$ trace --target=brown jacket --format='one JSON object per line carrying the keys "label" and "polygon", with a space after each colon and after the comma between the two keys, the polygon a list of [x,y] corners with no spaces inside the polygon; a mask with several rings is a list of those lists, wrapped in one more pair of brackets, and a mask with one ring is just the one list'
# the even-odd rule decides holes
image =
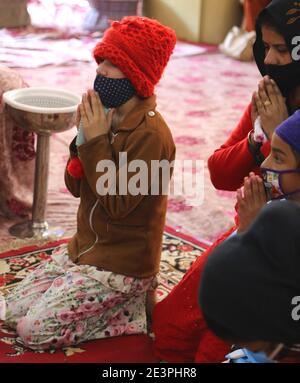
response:
{"label": "brown jacket", "polygon": [[[155,95],[146,99],[127,116],[114,136],[104,135],[96,137],[78,148],[78,154],[83,165],[85,176],[82,180],[76,179],[65,172],[65,182],[70,192],[76,197],[81,198],[77,216],[77,232],[68,244],[70,257],[74,263],[87,264],[125,275],[142,278],[153,276],[159,271],[162,237],[167,206],[167,195],[143,195],[139,194],[135,196],[130,194],[124,195],[119,190],[119,152],[126,152],[128,165],[136,159],[145,161],[148,165],[148,183],[150,188],[151,160],[167,160],[171,162],[175,159],[175,147],[170,130],[156,109]],[[97,192],[97,182],[100,176],[107,174],[107,169],[103,171],[96,171],[97,163],[102,160],[110,160],[115,162],[117,171],[116,195],[102,195]],[[125,173],[129,182],[134,175],[139,173],[139,169],[134,173],[127,170]],[[70,146],[70,154],[72,158],[76,154],[76,147],[73,142]]]}

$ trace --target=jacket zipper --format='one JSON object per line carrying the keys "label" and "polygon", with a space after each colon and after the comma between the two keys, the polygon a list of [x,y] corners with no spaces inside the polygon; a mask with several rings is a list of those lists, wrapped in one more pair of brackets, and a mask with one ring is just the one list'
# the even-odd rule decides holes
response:
{"label": "jacket zipper", "polygon": [[115,133],[111,132],[112,135],[110,143],[113,144],[115,140],[115,137],[118,136],[119,133]]}
{"label": "jacket zipper", "polygon": [[89,251],[93,249],[98,241],[99,237],[95,230],[94,230],[92,222],[94,212],[99,202],[99,200],[97,200],[93,207],[92,207],[89,218],[90,227],[92,231],[96,236],[96,239],[94,243],[91,247],[86,250],[82,252],[77,256],[77,260],[79,260],[80,257]]}

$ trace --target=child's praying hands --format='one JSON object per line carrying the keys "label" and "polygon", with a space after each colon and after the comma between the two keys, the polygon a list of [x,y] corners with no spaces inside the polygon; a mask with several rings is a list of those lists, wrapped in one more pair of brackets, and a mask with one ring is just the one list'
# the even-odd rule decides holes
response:
{"label": "child's praying hands", "polygon": [[249,177],[245,177],[244,182],[244,186],[237,190],[237,198],[238,208],[239,224],[238,231],[239,233],[245,231],[251,224],[267,201],[267,198],[263,181],[261,178],[253,173],[250,173]]}
{"label": "child's praying hands", "polygon": [[98,93],[93,90],[89,90],[87,94],[83,94],[82,101],[79,108],[80,114],[82,121],[84,134],[86,141],[88,141],[98,136],[103,135],[108,133],[111,128],[112,120],[114,109],[110,109],[106,115]]}

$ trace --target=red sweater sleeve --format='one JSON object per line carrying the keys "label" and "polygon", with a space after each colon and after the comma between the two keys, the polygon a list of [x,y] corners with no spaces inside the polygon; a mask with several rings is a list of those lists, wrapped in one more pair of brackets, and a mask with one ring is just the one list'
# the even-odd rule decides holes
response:
{"label": "red sweater sleeve", "polygon": [[238,189],[243,183],[244,177],[246,176],[252,171],[259,173],[259,169],[256,165],[248,146],[248,134],[253,128],[251,118],[251,103],[247,108],[239,123],[225,143],[218,149],[214,153],[208,160],[208,166],[212,183],[216,189],[234,191]]}

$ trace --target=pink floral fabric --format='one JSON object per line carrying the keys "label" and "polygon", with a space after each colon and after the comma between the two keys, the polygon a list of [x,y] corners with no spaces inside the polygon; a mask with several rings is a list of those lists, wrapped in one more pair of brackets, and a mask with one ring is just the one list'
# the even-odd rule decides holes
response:
{"label": "pink floral fabric", "polygon": [[20,338],[19,341],[29,348],[36,350],[55,349],[77,344],[89,340],[124,335],[147,333],[147,328],[145,304],[147,290],[151,289],[157,278],[138,279],[103,270],[87,265],[75,265],[68,257],[67,245],[62,245],[52,253],[50,261],[43,263],[32,272],[7,295],[4,302],[0,300],[0,308],[5,321],[8,326],[16,330]]}
{"label": "pink floral fabric", "polygon": [[33,183],[35,158],[34,141],[34,137],[33,133],[26,131],[21,127],[16,126],[15,124],[5,111],[5,107],[2,98],[4,92],[10,90],[25,87],[26,85],[20,75],[16,72],[10,69],[4,67],[0,67],[0,170],[1,174],[0,181],[0,214],[6,217],[27,215],[31,208],[33,195]]}

